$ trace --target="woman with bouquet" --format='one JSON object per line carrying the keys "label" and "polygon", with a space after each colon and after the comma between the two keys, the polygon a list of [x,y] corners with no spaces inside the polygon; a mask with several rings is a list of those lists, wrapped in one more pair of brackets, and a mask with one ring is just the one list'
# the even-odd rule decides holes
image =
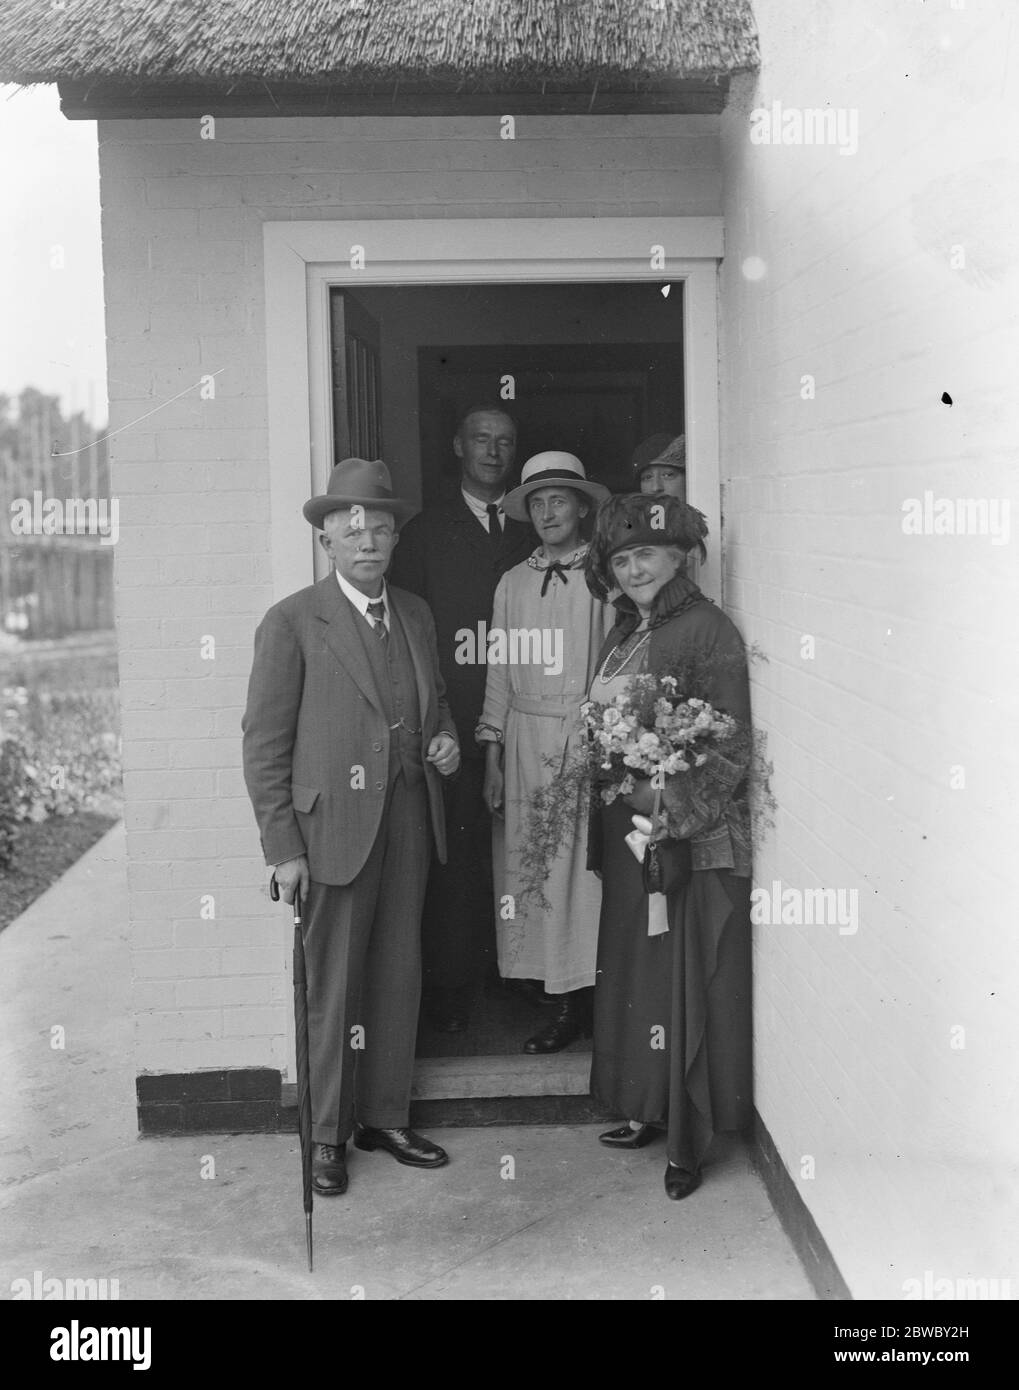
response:
{"label": "woman with bouquet", "polygon": [[[684,575],[687,554],[696,548],[705,557],[703,514],[676,498],[660,493],[611,497],[599,508],[587,563],[588,584],[598,598],[618,588],[617,622],[602,649],[588,696],[595,705],[634,709],[634,676],[654,677],[657,696],[631,744],[629,767],[640,767],[655,722],[666,728],[682,721],[663,712],[681,700],[686,721],[724,731],[706,735],[695,757],[674,752],[664,766],[680,771],[629,774],[617,756],[601,763],[616,781],[593,798],[589,863],[602,877],[591,1095],[629,1122],[600,1136],[612,1148],[640,1148],[665,1131],[668,1157],[664,1188],[671,1199],[681,1199],[699,1187],[701,1164],[715,1131],[743,1129],[751,1122],[751,1030],[750,831],[745,779],[750,759],[749,685],[744,645],[733,623]],[[663,898],[649,896],[646,867],[631,850],[633,813],[654,818],[650,826]]]}

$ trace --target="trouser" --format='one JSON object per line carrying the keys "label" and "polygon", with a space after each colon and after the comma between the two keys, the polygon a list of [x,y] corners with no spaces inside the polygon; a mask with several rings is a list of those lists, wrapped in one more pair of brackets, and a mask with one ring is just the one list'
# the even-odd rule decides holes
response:
{"label": "trouser", "polygon": [[422,925],[424,964],[424,984],[426,991],[470,993],[483,977],[487,964],[495,960],[495,927],[492,877],[491,818],[483,802],[484,761],[474,758],[463,760],[459,776],[445,787],[447,858],[445,866],[434,860],[428,882]]}
{"label": "trouser", "polygon": [[425,784],[408,787],[401,773],[390,785],[377,837],[365,865],[351,884],[339,886],[310,882],[302,919],[308,982],[309,1054],[313,1141],[336,1145],[350,1138],[355,1120],[372,1128],[398,1128],[407,1126],[421,986],[420,920],[432,843]]}

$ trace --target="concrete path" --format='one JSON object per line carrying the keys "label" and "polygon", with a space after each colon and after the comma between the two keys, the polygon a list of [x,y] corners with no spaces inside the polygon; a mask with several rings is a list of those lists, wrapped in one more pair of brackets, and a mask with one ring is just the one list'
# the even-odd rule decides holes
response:
{"label": "concrete path", "polygon": [[0,1124],[0,1299],[10,1299],[14,1280],[117,1279],[121,1299],[777,1299],[812,1300],[814,1295],[743,1151],[736,1146],[712,1166],[700,1191],[682,1203],[670,1203],[663,1192],[664,1152],[655,1144],[627,1158],[607,1151],[596,1143],[597,1127],[513,1127],[433,1131],[451,1154],[450,1166],[433,1174],[405,1169],[383,1154],[351,1154],[349,1194],[315,1206],[316,1271],[306,1273],[296,1136],[208,1136],[140,1141],[136,1134],[123,826],[118,826],[0,936],[0,1042],[4,1076]]}

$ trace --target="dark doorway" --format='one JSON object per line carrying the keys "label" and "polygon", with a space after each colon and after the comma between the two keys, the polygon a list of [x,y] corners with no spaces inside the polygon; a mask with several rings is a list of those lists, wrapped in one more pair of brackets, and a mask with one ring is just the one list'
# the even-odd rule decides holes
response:
{"label": "dark doorway", "polygon": [[578,455],[590,476],[619,492],[630,487],[629,459],[635,445],[652,433],[684,431],[683,307],[681,285],[666,300],[653,283],[555,284],[371,287],[332,291],[334,456],[340,458],[360,447],[379,451],[399,488],[428,504],[457,481],[452,439],[457,417],[476,402],[503,402],[519,423],[518,467],[533,453],[558,447]]}
{"label": "dark doorway", "polygon": [[518,421],[518,464],[538,452],[557,448],[580,457],[589,476],[616,491],[629,490],[629,457],[639,440],[660,429],[682,433],[682,346],[679,342],[656,344],[607,343],[460,347],[423,347],[418,350],[419,417],[422,448],[422,491],[426,505],[457,480],[457,469],[450,445],[459,416],[476,401],[501,400],[502,383],[510,377],[515,395],[504,403]]}
{"label": "dark doorway", "polygon": [[[458,419],[473,404],[502,403],[518,422],[517,472],[531,454],[556,448],[578,455],[589,476],[619,493],[633,487],[629,459],[637,444],[651,434],[684,432],[683,298],[678,285],[666,300],[655,283],[558,284],[370,287],[332,292],[334,457],[374,449],[388,463],[397,490],[428,505],[458,487],[459,472],[451,444]],[[431,1114],[426,1105],[467,1107],[472,1122],[479,1122],[482,1102],[514,1098],[513,1117],[528,1118],[518,1104],[537,1097],[549,1107],[543,1118],[581,1118],[588,1087],[589,1043],[580,1041],[552,1056],[526,1056],[521,1044],[548,1020],[538,990],[523,998],[491,978],[473,1005],[467,1032],[450,1035],[420,1024],[415,1097],[421,1119]],[[510,1112],[499,1108],[490,1118],[505,1120]]]}

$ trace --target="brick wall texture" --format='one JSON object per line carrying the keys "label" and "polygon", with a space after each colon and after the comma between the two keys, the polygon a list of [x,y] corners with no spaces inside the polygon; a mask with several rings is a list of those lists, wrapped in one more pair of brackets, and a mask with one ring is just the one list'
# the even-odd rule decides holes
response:
{"label": "brick wall texture", "polygon": [[[856,891],[859,929],[765,922],[755,927],[757,1107],[856,1297],[899,1298],[912,1277],[1007,1277],[1011,1255],[1000,1213],[1017,1109],[1007,1098],[1016,1050],[1014,1001],[1003,986],[1017,959],[1008,884],[1014,879],[1016,662],[1014,546],[987,535],[905,535],[902,508],[907,499],[1007,499],[1015,471],[1016,252],[1006,183],[1014,199],[1016,75],[1005,70],[1007,2],[955,7],[947,1],[800,6],[757,0],[764,70],[737,82],[727,113],[718,118],[520,119],[513,143],[488,119],[223,121],[205,142],[195,121],[103,122],[100,137],[110,384],[121,529],[116,561],[139,1072],[286,1066],[286,924],[265,899],[263,866],[240,772],[239,725],[255,624],[271,601],[261,226],[268,219],[725,215],[726,249],[719,285],[726,603],[763,658],[753,665],[756,720],[768,733],[778,811],[758,854],[756,885]],[[856,146],[751,143],[752,111],[780,107],[856,110]],[[193,383],[215,372],[215,399],[200,400]],[[215,659],[202,659],[202,638],[215,638]]]}
{"label": "brick wall texture", "polygon": [[[999,1278],[1014,1274],[1016,1109],[1010,1101],[1017,1052],[1015,894],[1016,542],[996,544],[989,535],[904,534],[907,499],[1007,499],[1014,494],[1016,433],[1016,71],[1006,72],[1008,4],[818,4],[807,17],[781,0],[757,0],[764,63],[758,80],[742,79],[722,119],[726,246],[720,281],[722,467],[726,598],[736,622],[768,659],[755,662],[755,720],[768,732],[779,812],[756,861],[756,884],[857,889],[860,925],[854,934],[831,925],[762,924],[755,927],[757,1107],[856,1297],[903,1299],[922,1278]],[[856,108],[859,148],[752,143],[753,111],[780,108]]]}
{"label": "brick wall texture", "polygon": [[[718,215],[722,207],[717,117],[517,120],[515,141],[499,139],[499,119],[308,119],[218,120],[214,139],[202,139],[198,120],[101,122],[99,137],[111,417],[115,491],[121,502],[116,568],[138,1071],[162,1073],[257,1066],[287,1068],[287,917],[265,897],[265,872],[240,767],[240,723],[256,623],[275,598],[271,585],[262,226],[267,220]],[[213,373],[215,397],[204,398],[196,383]],[[215,640],[214,657],[203,656],[203,638]]]}

